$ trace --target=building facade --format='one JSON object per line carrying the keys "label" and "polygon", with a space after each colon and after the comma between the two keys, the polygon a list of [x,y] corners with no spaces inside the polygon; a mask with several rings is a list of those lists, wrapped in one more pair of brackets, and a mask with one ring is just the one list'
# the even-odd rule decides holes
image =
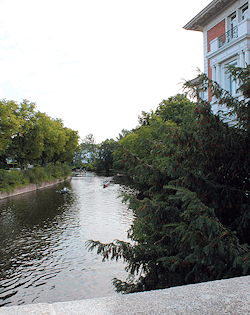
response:
{"label": "building facade", "polygon": [[[250,63],[250,14],[249,5],[250,1],[240,0],[214,0],[184,26],[184,29],[203,32],[204,44],[204,71],[208,76],[210,78],[220,84],[221,87],[229,91],[231,95],[237,97],[237,84],[235,83],[227,72],[227,65],[233,65],[243,67]],[[211,102],[212,98],[208,91],[208,94],[203,96]]]}

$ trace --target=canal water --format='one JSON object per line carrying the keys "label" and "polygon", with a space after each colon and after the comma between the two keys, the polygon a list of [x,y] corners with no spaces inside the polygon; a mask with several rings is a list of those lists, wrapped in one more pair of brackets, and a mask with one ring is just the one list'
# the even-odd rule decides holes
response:
{"label": "canal water", "polygon": [[88,252],[84,243],[89,239],[98,240],[102,242],[110,242],[116,239],[127,240],[127,232],[133,220],[133,212],[117,198],[126,187],[111,181],[110,185],[104,189],[102,184],[108,179],[88,172],[84,177],[74,177],[67,185],[71,192],[65,195],[59,194],[63,184],[37,191],[6,199],[0,201],[0,306],[48,302],[67,301],[107,296],[117,294],[111,282],[114,277],[125,280],[127,275],[124,270],[125,264],[121,261],[114,261],[102,262],[102,257],[96,254],[96,251]]}

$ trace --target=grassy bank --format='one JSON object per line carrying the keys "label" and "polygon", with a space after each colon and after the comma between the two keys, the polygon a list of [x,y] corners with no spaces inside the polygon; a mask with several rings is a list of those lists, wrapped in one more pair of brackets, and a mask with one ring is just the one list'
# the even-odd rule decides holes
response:
{"label": "grassy bank", "polygon": [[55,179],[60,179],[67,178],[67,176],[71,175],[71,168],[65,163],[61,164],[53,165],[55,164],[50,164],[45,167],[37,166],[31,169],[21,171],[16,169],[7,171],[0,169],[0,192],[9,192],[19,187],[24,186],[29,184],[38,183],[49,181]]}

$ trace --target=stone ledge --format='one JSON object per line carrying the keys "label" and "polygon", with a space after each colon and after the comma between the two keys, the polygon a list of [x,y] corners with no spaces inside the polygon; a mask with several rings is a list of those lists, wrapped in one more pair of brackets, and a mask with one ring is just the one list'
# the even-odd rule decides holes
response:
{"label": "stone ledge", "polygon": [[58,179],[52,180],[46,182],[42,182],[38,184],[31,184],[24,186],[16,188],[14,191],[10,192],[0,192],[0,200],[6,198],[15,196],[29,192],[34,191],[52,186],[57,184],[71,179],[73,177],[69,176],[68,175],[67,179],[61,179],[63,180]]}
{"label": "stone ledge", "polygon": [[17,306],[5,307],[0,308],[0,315],[29,315],[33,314],[38,315],[119,315],[130,315],[141,314],[146,315],[171,314],[189,314],[195,315],[199,314],[212,315],[230,314],[234,315],[241,314],[250,314],[250,276],[246,276],[224,280],[220,280],[159,290],[123,295],[116,295],[108,297],[67,302],[45,303]]}

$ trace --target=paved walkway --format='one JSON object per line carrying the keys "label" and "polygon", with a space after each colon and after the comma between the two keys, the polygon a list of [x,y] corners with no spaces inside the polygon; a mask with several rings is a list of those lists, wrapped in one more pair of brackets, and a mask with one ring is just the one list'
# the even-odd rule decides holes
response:
{"label": "paved walkway", "polygon": [[250,314],[250,276],[242,277],[225,280],[221,280],[160,290],[124,295],[115,295],[110,297],[84,300],[68,302],[61,302],[50,304],[44,303],[0,308],[0,315],[80,315],[124,315],[143,314],[147,315],[170,314],[191,314],[189,315],[203,314],[207,315],[214,314],[218,315],[227,314],[237,315],[238,314]]}

